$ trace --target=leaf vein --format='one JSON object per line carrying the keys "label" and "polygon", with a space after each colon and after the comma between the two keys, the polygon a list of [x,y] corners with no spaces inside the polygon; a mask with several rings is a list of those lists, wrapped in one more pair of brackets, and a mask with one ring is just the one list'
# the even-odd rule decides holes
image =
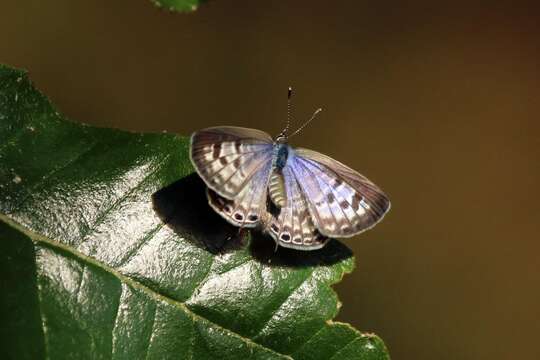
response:
{"label": "leaf vein", "polygon": [[192,311],[185,303],[165,296],[137,281],[123,274],[117,270],[91,257],[86,255],[71,247],[65,244],[57,242],[47,237],[27,229],[15,221],[3,214],[0,214],[0,220],[20,232],[27,236],[35,242],[39,242],[52,248],[59,249],[68,253],[82,261],[99,268],[115,277],[122,283],[134,288],[142,291],[157,302],[164,302],[181,310],[194,321],[202,321],[223,330],[223,332],[244,342],[247,346],[261,349],[284,359],[292,359],[289,355],[283,354],[264,346],[249,338],[243,336],[207,318]]}
{"label": "leaf vein", "polygon": [[111,359],[112,359],[115,353],[116,337],[116,330],[118,323],[118,319],[122,301],[122,297],[124,290],[124,286],[119,287],[121,288],[120,293],[118,297],[118,305],[116,309],[115,315],[113,323],[113,326],[111,330]]}
{"label": "leaf vein", "polygon": [[81,291],[82,284],[84,280],[84,277],[86,269],[86,264],[83,264],[82,270],[81,273],[75,294],[75,296],[77,303],[81,303],[81,301],[79,301],[80,289]]}
{"label": "leaf vein", "polygon": [[161,167],[170,157],[169,153],[157,164],[155,169],[147,174],[133,187],[119,198],[116,200],[99,215],[91,226],[90,226],[80,235],[81,241],[81,245],[85,240],[85,238],[101,224],[102,224],[110,213],[130,195],[135,191],[140,188],[145,181],[161,169]]}
{"label": "leaf vein", "polygon": [[[42,289],[37,271],[36,272],[36,282],[38,289],[37,293],[38,301],[38,306],[41,322],[43,334],[44,350],[46,358],[50,358],[49,355],[49,342],[48,333],[45,316],[43,312],[43,308]],[[37,241],[33,241],[35,261],[37,261],[36,246]]]}
{"label": "leaf vein", "polygon": [[347,343],[340,349],[334,353],[334,355],[329,359],[327,360],[331,360],[335,358],[337,358],[335,357],[341,353],[341,352],[352,344],[360,339],[359,337],[355,337]]}
{"label": "leaf vein", "polygon": [[188,300],[192,298],[200,288],[204,285],[211,275],[213,266],[215,262],[216,257],[214,255],[211,259],[210,265],[208,266],[208,270],[203,278],[199,283],[193,290],[190,296],[186,298],[188,299]]}
{"label": "leaf vein", "polygon": [[21,208],[24,203],[33,196],[31,195],[50,178],[54,175],[62,171],[72,165],[78,161],[84,156],[92,151],[99,143],[99,141],[96,141],[86,149],[73,158],[69,160],[58,168],[52,170],[48,173],[43,176],[41,180],[36,183],[27,190],[27,194],[19,203],[14,206],[13,211],[14,212]]}
{"label": "leaf vein", "polygon": [[295,354],[301,352],[302,349],[314,338],[323,330],[326,328],[326,324],[323,324],[322,326],[309,337],[299,349],[295,351]]}
{"label": "leaf vein", "polygon": [[313,269],[310,269],[305,278],[289,292],[289,293],[279,304],[271,313],[269,318],[265,321],[263,323],[258,331],[254,337],[255,337],[259,336],[281,308],[294,293],[310,278],[314,271]]}
{"label": "leaf vein", "polygon": [[127,252],[123,258],[118,261],[117,267],[121,267],[133,257],[142,247],[142,246],[148,242],[148,240],[152,239],[156,233],[160,231],[165,225],[164,223],[159,223],[159,224],[147,233],[141,240],[137,242],[137,244]]}
{"label": "leaf vein", "polygon": [[157,303],[154,307],[154,313],[152,319],[152,323],[148,340],[148,345],[146,346],[146,350],[145,359],[148,359],[149,353],[150,348],[152,343],[154,331],[154,327],[155,325],[158,308],[158,307]]}

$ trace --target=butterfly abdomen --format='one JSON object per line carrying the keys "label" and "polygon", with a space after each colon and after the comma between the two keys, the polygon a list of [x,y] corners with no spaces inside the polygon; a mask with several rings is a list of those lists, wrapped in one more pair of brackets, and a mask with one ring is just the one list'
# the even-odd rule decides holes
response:
{"label": "butterfly abdomen", "polygon": [[286,193],[284,181],[281,171],[275,169],[271,176],[268,187],[268,192],[271,200],[273,204],[277,206],[278,208],[282,208],[286,206],[287,199],[286,198]]}

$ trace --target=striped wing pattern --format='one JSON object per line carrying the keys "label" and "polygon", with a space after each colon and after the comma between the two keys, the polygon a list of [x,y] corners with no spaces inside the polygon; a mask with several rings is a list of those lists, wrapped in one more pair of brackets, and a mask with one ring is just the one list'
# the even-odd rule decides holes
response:
{"label": "striped wing pattern", "polygon": [[390,202],[384,193],[374,184],[366,178],[350,168],[327,156],[311,150],[303,149],[296,149],[291,168],[295,178],[296,178],[307,202],[310,215],[317,229],[324,235],[330,237],[350,237],[369,229],[382,219],[390,207]]}
{"label": "striped wing pattern", "polygon": [[278,215],[271,214],[267,227],[267,231],[278,244],[285,247],[303,250],[313,250],[321,248],[326,244],[328,238],[320,234],[313,222],[308,209],[308,203],[304,194],[301,190],[298,179],[294,176],[292,167],[286,166],[283,170],[283,176],[285,184],[285,189],[287,201],[285,206],[281,208]]}
{"label": "striped wing pattern", "polygon": [[220,195],[231,200],[238,196],[241,191],[255,175],[267,162],[271,162],[272,154],[272,138],[267,134],[258,130],[233,127],[218,127],[202,130],[193,134],[191,140],[191,159],[197,171],[208,187]]}
{"label": "striped wing pattern", "polygon": [[208,187],[207,193],[210,206],[233,225],[250,228],[261,226],[280,246],[302,250],[315,250],[323,247],[331,237],[350,237],[369,229],[381,220],[390,208],[390,202],[385,194],[371,181],[345,165],[323,154],[307,149],[287,147],[288,155],[285,165],[276,167],[276,152],[277,146],[269,135],[259,130],[235,127],[216,127],[202,130],[192,134],[190,155],[195,168]]}
{"label": "striped wing pattern", "polygon": [[242,227],[253,227],[257,225],[265,209],[267,189],[272,163],[272,138],[264,132],[257,130],[233,127],[217,127],[202,130],[193,134],[191,141],[191,159],[198,173],[208,187],[208,197],[210,206],[223,217],[234,225]]}
{"label": "striped wing pattern", "polygon": [[250,181],[232,201],[219,195],[208,187],[207,191],[207,195],[210,205],[215,211],[232,224],[239,227],[253,228],[257,225],[266,212],[266,206],[267,188],[271,167],[271,162],[267,161],[263,167],[257,171]]}

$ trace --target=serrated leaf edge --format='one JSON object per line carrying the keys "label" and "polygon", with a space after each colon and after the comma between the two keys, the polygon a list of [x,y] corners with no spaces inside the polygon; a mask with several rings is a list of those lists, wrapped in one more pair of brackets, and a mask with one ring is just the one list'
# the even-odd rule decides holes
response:
{"label": "serrated leaf edge", "polygon": [[[71,254],[78,258],[91,264],[115,276],[122,282],[134,288],[139,289],[158,301],[164,301],[171,305],[179,308],[195,320],[206,322],[243,341],[248,345],[265,350],[286,359],[294,359],[292,356],[280,353],[270,348],[264,346],[258,343],[197,314],[190,309],[185,303],[169,298],[156,292],[150,288],[124,275],[115,269],[104,264],[91,257],[79,252],[64,244],[60,243],[41,235],[27,229],[22,225],[3,214],[0,214],[0,220],[10,226],[24,234],[34,241],[44,243],[54,248],[58,248]],[[29,85],[46,100],[58,116],[59,114],[48,97],[35,87],[26,70],[12,67],[0,63],[0,70],[6,70],[18,72],[21,80],[28,81]],[[363,333],[348,323],[340,322],[329,319],[325,322],[327,326],[341,325],[347,327],[360,337],[372,337],[377,338],[382,345],[389,359],[389,354],[385,344],[377,335],[370,333]],[[343,269],[338,279],[328,282],[323,282],[323,286],[328,286],[337,299],[336,308],[336,314],[338,313],[341,306],[338,295],[331,285],[341,282],[344,276],[352,272],[356,268],[356,264],[353,260],[351,266]],[[295,354],[300,350],[320,331],[325,328],[324,324],[291,355]],[[83,126],[92,126],[82,123],[77,123]],[[137,133],[132,131],[119,130],[130,133]],[[62,117],[61,121],[70,121]],[[46,331],[45,326],[43,330],[45,335]]]}

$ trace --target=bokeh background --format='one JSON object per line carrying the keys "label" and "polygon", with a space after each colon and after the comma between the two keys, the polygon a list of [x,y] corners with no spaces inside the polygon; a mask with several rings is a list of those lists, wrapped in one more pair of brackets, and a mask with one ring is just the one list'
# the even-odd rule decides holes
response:
{"label": "bokeh background", "polygon": [[234,125],[259,128],[276,135],[284,126],[287,85],[295,86],[294,115],[298,126],[318,107],[325,108],[318,119],[294,140],[294,144],[315,149],[339,159],[371,178],[389,194],[394,206],[385,220],[373,230],[346,241],[357,257],[357,269],[336,287],[343,304],[339,319],[382,336],[395,359],[539,359],[540,307],[539,167],[540,143],[540,13],[535,6],[517,2],[460,3],[453,1],[289,1],[213,0],[192,14],[172,14],[154,7],[148,0],[37,1],[4,1],[0,5],[0,62],[30,70],[31,78],[65,115],[77,121],[138,131],[165,131],[185,134],[210,125]]}

